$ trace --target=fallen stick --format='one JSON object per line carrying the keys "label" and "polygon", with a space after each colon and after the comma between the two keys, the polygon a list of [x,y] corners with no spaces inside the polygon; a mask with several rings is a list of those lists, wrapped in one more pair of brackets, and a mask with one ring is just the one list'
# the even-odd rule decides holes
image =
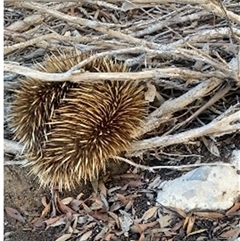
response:
{"label": "fallen stick", "polygon": [[163,136],[159,137],[159,136],[151,138],[138,141],[132,144],[131,149],[130,147],[128,156],[134,156],[135,152],[139,151],[143,152],[144,150],[151,149],[159,147],[164,147],[175,144],[186,143],[193,139],[208,135],[220,135],[234,132],[240,130],[240,123],[231,124],[235,122],[240,121],[240,109],[238,111],[228,116],[223,116],[228,113],[226,112],[208,124],[204,126],[176,134],[172,135]]}

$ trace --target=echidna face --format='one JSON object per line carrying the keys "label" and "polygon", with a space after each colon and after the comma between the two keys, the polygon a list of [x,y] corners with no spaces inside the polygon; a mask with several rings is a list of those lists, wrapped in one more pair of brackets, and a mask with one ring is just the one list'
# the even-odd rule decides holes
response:
{"label": "echidna face", "polygon": [[[17,135],[24,142],[39,148],[29,148],[29,165],[32,167],[31,172],[38,175],[40,182],[42,186],[57,186],[61,189],[71,189],[77,185],[82,179],[86,181],[98,178],[100,170],[105,170],[105,165],[109,158],[117,155],[124,151],[129,147],[131,140],[137,136],[147,111],[142,87],[138,86],[133,82],[118,82],[106,81],[101,83],[87,83],[81,84],[59,83],[54,87],[53,83],[36,82],[34,86],[37,91],[32,88],[22,88],[19,93],[17,103],[24,99],[22,103],[25,121],[32,123],[32,127],[27,127],[20,118],[19,113],[15,115],[15,126],[17,131]],[[127,71],[124,65],[116,64],[109,60],[104,59],[96,61],[87,67],[92,70],[111,72],[118,71]],[[59,63],[54,63],[57,68],[62,70],[63,66]],[[71,61],[70,65],[75,65],[77,60]],[[34,104],[26,104],[30,99]],[[31,109],[31,111],[27,113],[27,109]],[[36,93],[41,93],[41,97]]]}

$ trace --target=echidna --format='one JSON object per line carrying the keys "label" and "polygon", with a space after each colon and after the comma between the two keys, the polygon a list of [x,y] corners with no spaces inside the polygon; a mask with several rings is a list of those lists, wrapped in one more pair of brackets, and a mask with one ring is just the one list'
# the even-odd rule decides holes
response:
{"label": "echidna", "polygon": [[[147,112],[147,104],[144,99],[143,86],[137,84],[133,81],[105,81],[97,83],[45,82],[38,80],[26,78],[27,79],[21,80],[21,87],[16,91],[12,105],[11,116],[12,126],[14,130],[16,139],[25,144],[28,155],[29,164],[31,167],[31,172],[39,177],[41,186],[48,186],[52,187],[57,186],[61,190],[74,188],[81,180],[90,181],[97,179],[100,171],[105,171],[106,164],[109,159],[127,150],[131,141],[137,136]],[[48,56],[45,60],[45,64],[35,66],[39,69],[48,72],[63,72],[68,70],[79,62],[88,57],[88,55],[76,53],[64,54]],[[128,70],[124,64],[115,62],[109,58],[100,58],[83,67],[85,71],[96,72],[124,72]]]}

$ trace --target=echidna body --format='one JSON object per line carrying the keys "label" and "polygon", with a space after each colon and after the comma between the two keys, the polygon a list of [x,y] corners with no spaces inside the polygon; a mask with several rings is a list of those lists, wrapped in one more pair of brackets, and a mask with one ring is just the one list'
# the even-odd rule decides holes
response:
{"label": "echidna body", "polygon": [[[117,155],[124,151],[129,147],[130,143],[138,134],[147,111],[144,98],[143,87],[132,81],[106,81],[97,83],[43,82],[37,80],[27,79],[21,82],[21,88],[16,91],[15,100],[13,104],[11,117],[15,131],[16,137],[25,144],[29,154],[29,163],[32,173],[38,175],[41,186],[57,186],[61,189],[71,189],[80,183],[81,180],[90,181],[97,179],[101,170],[105,171],[105,166],[108,159]],[[48,72],[62,72],[67,70],[88,56],[72,54],[70,56],[63,54],[59,56],[48,57],[44,66],[39,67]],[[92,62],[83,68],[85,71],[100,72],[123,72],[127,71],[125,64],[116,63],[106,57]]]}

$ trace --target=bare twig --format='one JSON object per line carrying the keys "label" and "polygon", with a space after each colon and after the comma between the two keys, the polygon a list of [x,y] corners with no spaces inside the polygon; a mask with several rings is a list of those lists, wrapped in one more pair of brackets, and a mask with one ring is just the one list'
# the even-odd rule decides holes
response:
{"label": "bare twig", "polygon": [[5,55],[10,53],[16,50],[18,50],[22,48],[23,48],[39,43],[39,42],[51,39],[57,36],[57,34],[48,34],[46,35],[40,36],[30,40],[24,42],[18,43],[14,45],[10,46],[5,46],[4,49],[4,53]]}
{"label": "bare twig", "polygon": [[23,7],[32,9],[37,10],[43,13],[47,13],[59,19],[60,19],[71,22],[75,24],[79,24],[93,29],[100,32],[104,33],[116,38],[121,39],[129,43],[131,43],[137,46],[144,46],[153,48],[157,49],[161,49],[161,45],[160,45],[143,40],[135,38],[120,32],[121,31],[116,31],[109,28],[111,25],[98,22],[78,17],[75,17],[67,15],[55,10],[47,8],[39,4],[34,3],[22,2],[21,1],[21,6]]}
{"label": "bare twig", "polygon": [[114,159],[122,161],[127,163],[137,168],[139,168],[143,170],[147,170],[151,172],[154,172],[154,170],[165,169],[175,170],[179,170],[184,171],[188,169],[197,167],[202,166],[234,166],[228,163],[222,163],[218,162],[214,163],[198,163],[185,165],[173,166],[152,166],[152,167],[139,164],[136,163],[132,161],[122,157],[116,156],[115,155]]}
{"label": "bare twig", "polygon": [[199,3],[202,7],[211,12],[212,12],[217,15],[222,17],[226,17],[227,14],[228,19],[239,24],[240,24],[240,16],[226,9],[224,10],[226,11],[222,11],[221,7],[217,4],[214,3],[214,1],[205,1],[201,0],[201,3]]}
{"label": "bare twig", "polygon": [[26,160],[20,160],[22,161],[18,160],[20,161],[4,161],[4,164],[5,166],[10,165],[19,165],[23,166],[27,164],[29,162]]}
{"label": "bare twig", "polygon": [[160,137],[156,137],[148,139],[147,139],[133,143],[131,149],[130,147],[129,153],[142,150],[150,149],[158,147],[165,147],[170,145],[182,143],[186,143],[190,140],[203,136],[208,135],[212,135],[216,134],[233,132],[238,131],[240,130],[240,123],[235,123],[234,125],[234,122],[240,121],[240,110],[238,110],[238,111],[228,116],[221,116],[221,119],[216,119],[204,126],[194,129],[189,130],[184,132],[173,135],[169,135]]}
{"label": "bare twig", "polygon": [[184,121],[174,126],[171,130],[164,134],[169,134],[173,131],[177,130],[178,129],[186,124],[188,124],[200,114],[205,110],[211,106],[215,103],[220,99],[226,95],[231,88],[230,84],[223,89],[219,90],[210,100],[195,112],[188,118]]}
{"label": "bare twig", "polygon": [[69,81],[76,82],[85,81],[89,81],[94,82],[92,81],[106,80],[108,79],[113,81],[134,80],[157,79],[166,77],[175,78],[190,79],[188,78],[194,79],[209,78],[214,76],[218,76],[218,73],[214,72],[210,73],[202,73],[200,72],[177,68],[159,68],[137,72],[119,72],[95,73],[89,72],[81,73],[75,72],[78,68],[83,66],[87,63],[94,58],[90,57],[90,58],[83,61],[78,64],[65,73],[60,73],[56,74],[52,73],[47,73],[32,69],[27,67],[19,66],[18,65],[5,63],[4,66],[4,71],[7,71],[19,74],[36,79],[39,79],[43,81]]}
{"label": "bare twig", "polygon": [[23,153],[24,149],[22,145],[14,141],[9,140],[5,139],[4,140],[4,151],[5,153],[9,153],[17,155],[21,155]]}
{"label": "bare twig", "polygon": [[31,26],[42,22],[44,18],[43,17],[43,16],[39,14],[34,14],[36,15],[27,16],[25,19],[15,22],[6,28],[7,30],[15,32],[14,31],[20,32],[24,31],[30,27]]}
{"label": "bare twig", "polygon": [[180,110],[184,109],[185,107],[194,101],[198,99],[203,97],[209,93],[214,89],[220,84],[224,81],[223,80],[214,78],[205,81],[193,88],[186,93],[175,99],[166,101],[157,109],[150,114],[143,129],[142,130],[141,135],[142,135],[153,130],[159,126],[162,122],[162,118],[166,115],[168,115]]}

